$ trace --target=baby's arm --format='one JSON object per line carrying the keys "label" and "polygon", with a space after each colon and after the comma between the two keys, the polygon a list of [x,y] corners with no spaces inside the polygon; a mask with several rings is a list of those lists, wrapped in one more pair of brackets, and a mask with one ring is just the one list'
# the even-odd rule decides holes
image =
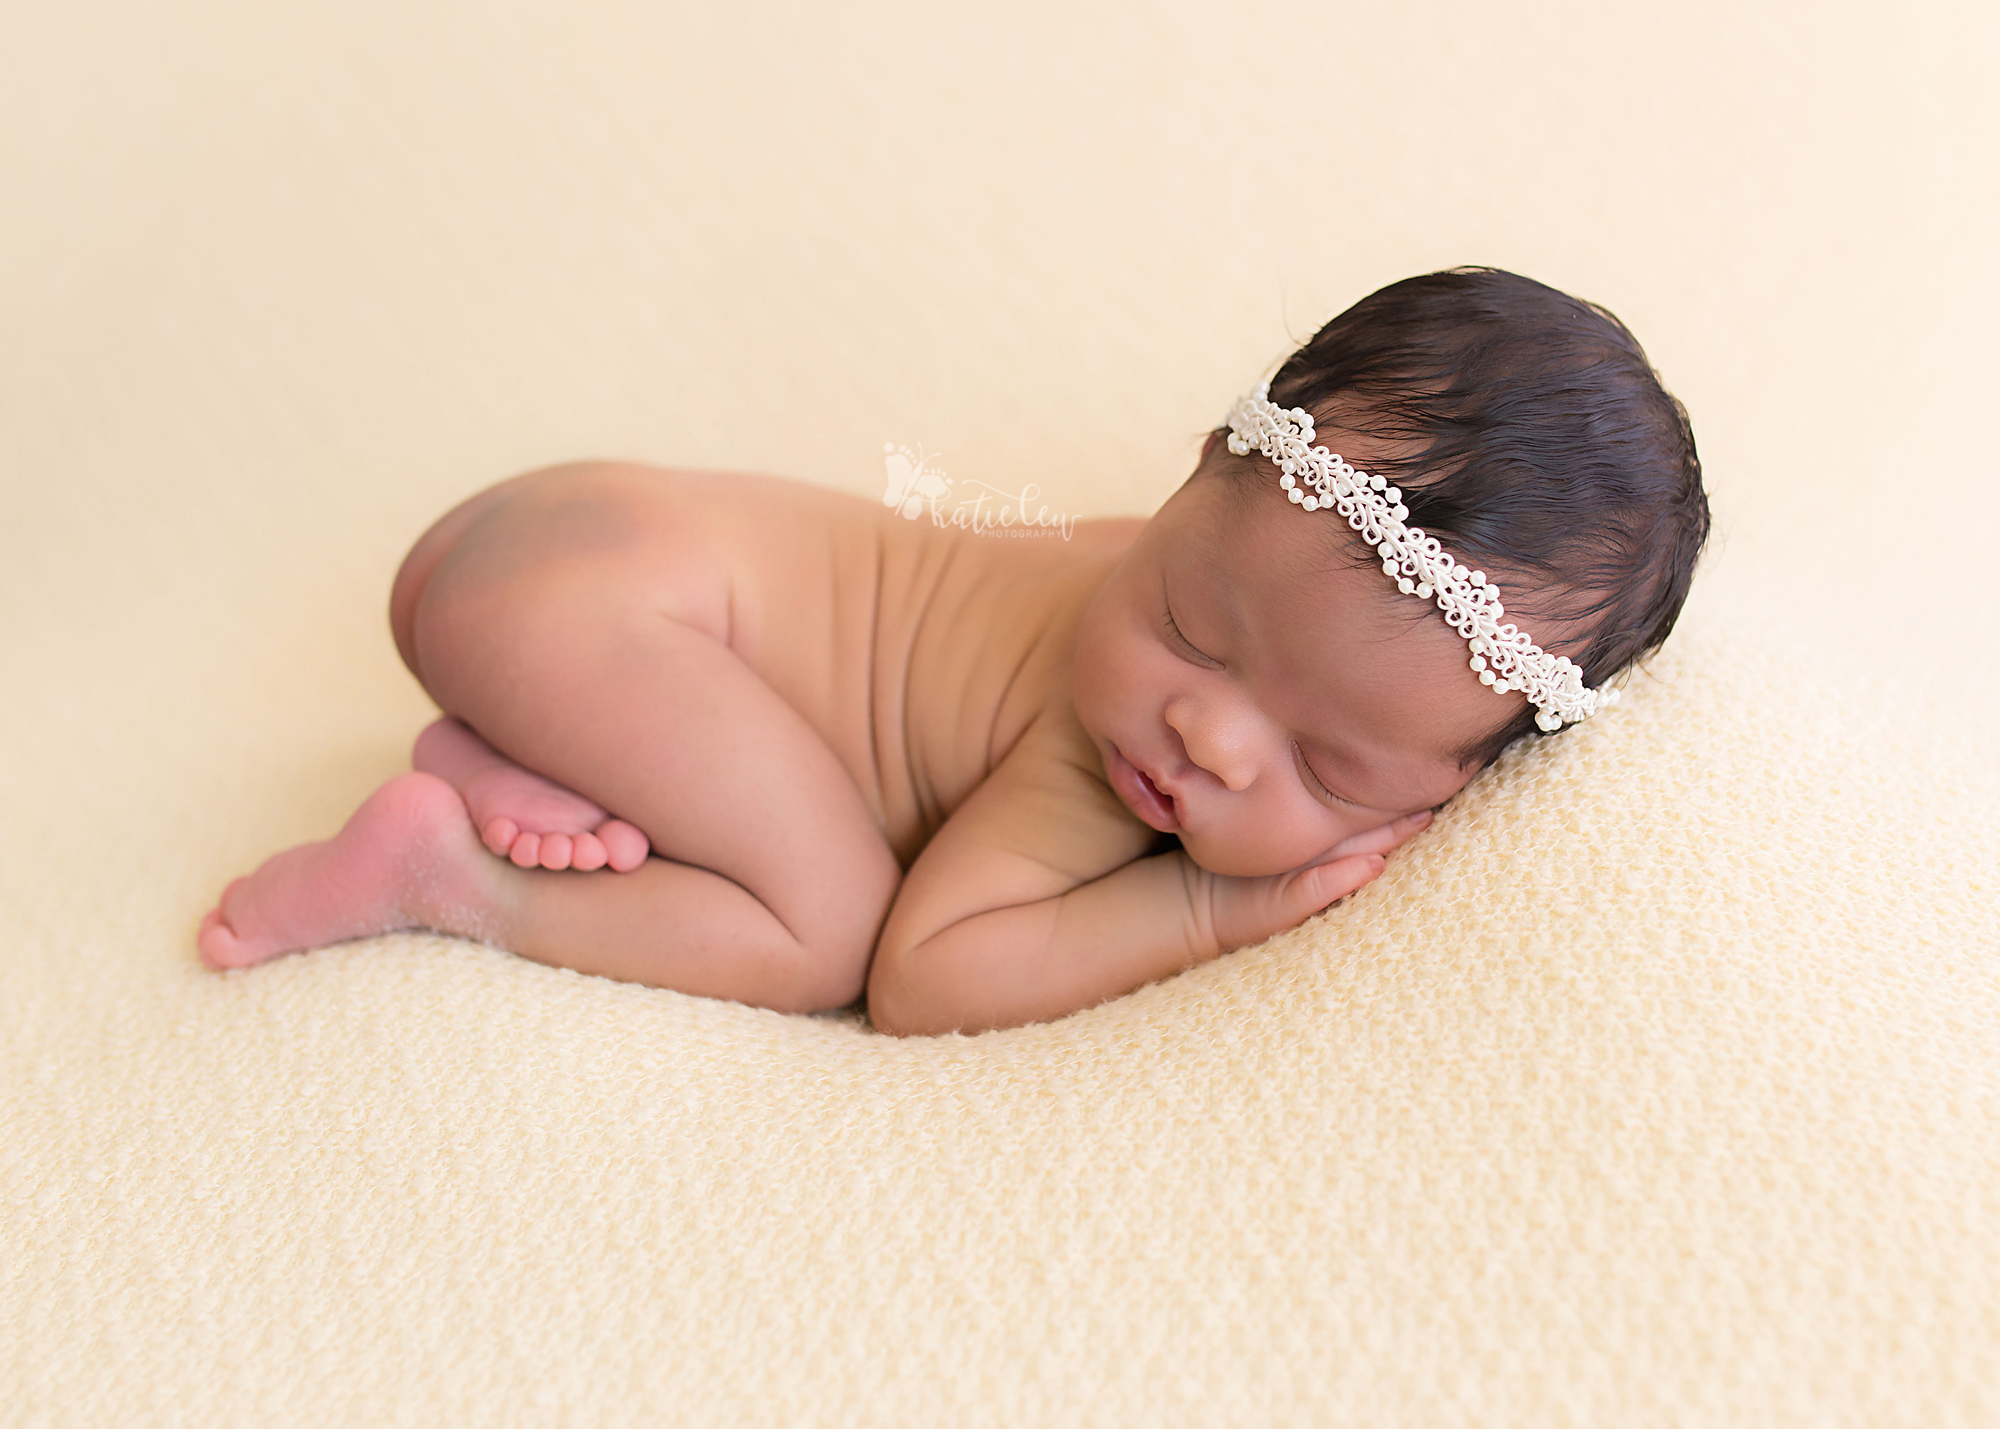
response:
{"label": "baby's arm", "polygon": [[878,943],[869,981],[869,1012],[877,1028],[900,1035],[986,1030],[1062,1016],[1283,931],[1366,883],[1381,870],[1383,855],[1423,825],[1419,816],[1350,839],[1313,867],[1268,878],[1232,878],[1204,871],[1181,851],[1141,858],[1153,838],[1108,788],[1087,749],[1045,714],[932,840],[908,873]]}

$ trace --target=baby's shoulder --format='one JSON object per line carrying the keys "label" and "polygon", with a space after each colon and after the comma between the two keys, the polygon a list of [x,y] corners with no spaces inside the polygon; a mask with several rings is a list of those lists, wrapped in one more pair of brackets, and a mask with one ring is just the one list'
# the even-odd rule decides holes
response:
{"label": "baby's shoulder", "polygon": [[989,852],[1002,852],[1023,858],[1039,869],[1061,871],[1073,882],[1087,882],[1153,850],[1159,837],[1127,809],[1106,780],[1098,750],[1065,698],[1049,700],[945,826],[956,839]]}

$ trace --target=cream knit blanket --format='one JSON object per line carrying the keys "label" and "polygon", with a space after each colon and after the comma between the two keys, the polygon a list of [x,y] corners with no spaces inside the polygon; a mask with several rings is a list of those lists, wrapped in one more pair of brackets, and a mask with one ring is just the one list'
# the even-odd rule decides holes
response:
{"label": "cream knit blanket", "polygon": [[[2000,1423],[2000,814],[1992,638],[1994,345],[1992,20],[1954,9],[1793,19],[1737,5],[1645,10],[1015,6],[949,21],[926,9],[480,4],[292,6],[111,0],[0,16],[0,692],[0,1426],[1078,1424],[1967,1426]],[[393,656],[382,610],[400,552],[451,501],[513,470],[586,453],[776,470],[878,495],[884,440],[941,450],[945,467],[1082,514],[1154,508],[1238,390],[1332,310],[1391,278],[1458,261],[1498,262],[1608,303],[1632,324],[1694,414],[1722,517],[1716,560],[1669,651],[1610,716],[1502,761],[1360,895],[1300,931],[1064,1022],[971,1039],[893,1042],[845,1018],[795,1018],[579,977],[438,937],[394,936],[216,977],[194,963],[194,923],[224,881],[280,845],[323,835],[402,760],[428,708]]]}

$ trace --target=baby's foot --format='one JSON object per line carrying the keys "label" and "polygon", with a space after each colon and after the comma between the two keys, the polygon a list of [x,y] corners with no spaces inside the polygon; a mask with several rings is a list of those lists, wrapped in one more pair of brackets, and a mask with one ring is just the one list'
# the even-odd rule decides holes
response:
{"label": "baby's foot", "polygon": [[249,966],[280,954],[404,928],[454,923],[448,931],[477,933],[476,922],[489,894],[485,869],[462,799],[448,783],[430,774],[414,772],[390,780],[367,799],[332,840],[296,847],[270,858],[249,877],[235,880],[203,922],[196,941],[204,964],[217,969]]}
{"label": "baby's foot", "polygon": [[521,867],[591,871],[608,866],[621,873],[640,866],[649,854],[649,842],[643,832],[580,795],[518,765],[504,764],[471,777],[460,792],[486,847]]}
{"label": "baby's foot", "polygon": [[476,733],[454,719],[436,721],[420,735],[412,757],[416,767],[446,779],[459,791],[486,848],[524,868],[631,871],[645,862],[650,848],[646,834],[578,793],[506,759]]}

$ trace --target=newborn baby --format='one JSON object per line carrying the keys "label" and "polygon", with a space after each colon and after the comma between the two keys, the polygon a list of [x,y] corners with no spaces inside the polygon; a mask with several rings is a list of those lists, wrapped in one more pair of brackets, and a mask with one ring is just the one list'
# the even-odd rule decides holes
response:
{"label": "newborn baby", "polygon": [[1691,430],[1629,333],[1605,312],[1513,274],[1472,268],[1411,279],[1375,293],[1325,326],[1209,438],[1193,474],[1151,519],[1079,522],[1070,540],[993,540],[858,499],[765,477],[589,463],[525,475],[479,494],[437,522],[402,564],[389,609],[398,651],[446,716],[420,735],[411,771],[376,789],[332,840],[281,853],[227,889],[197,937],[204,961],[220,969],[397,928],[436,928],[561,967],[785,1010],[839,1008],[865,993],[874,1025],[895,1034],[974,1031],[1057,1017],[1288,929],[1356,889],[1512,739],[1588,717],[1615,694],[1604,684],[1667,637],[1709,525]]}

